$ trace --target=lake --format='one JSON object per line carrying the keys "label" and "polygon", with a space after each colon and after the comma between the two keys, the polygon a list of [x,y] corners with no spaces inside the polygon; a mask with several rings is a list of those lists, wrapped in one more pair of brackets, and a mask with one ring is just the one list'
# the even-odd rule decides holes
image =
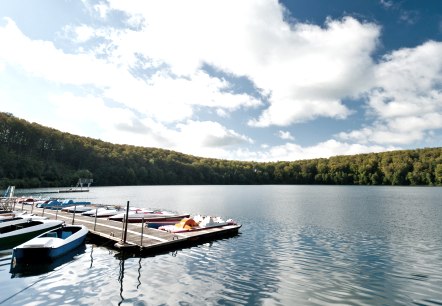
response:
{"label": "lake", "polygon": [[37,267],[32,273],[10,274],[11,252],[0,253],[0,305],[331,305],[442,305],[442,187],[312,186],[162,186],[94,187],[87,193],[69,194],[76,198],[87,199],[95,203],[125,205],[128,200],[132,206],[164,209],[195,214],[216,215],[233,219],[242,224],[240,235],[175,251],[148,257],[126,257],[104,245],[89,244],[56,265]]}

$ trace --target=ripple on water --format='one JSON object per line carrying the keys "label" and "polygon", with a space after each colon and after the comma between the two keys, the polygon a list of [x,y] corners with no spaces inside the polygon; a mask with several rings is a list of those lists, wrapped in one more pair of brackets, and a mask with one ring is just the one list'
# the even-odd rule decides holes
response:
{"label": "ripple on water", "polygon": [[[246,207],[253,207],[240,216],[234,216],[243,226],[238,236],[151,257],[140,258],[134,257],[125,258],[104,247],[94,247],[88,244],[85,252],[73,261],[45,274],[11,279],[9,273],[3,272],[0,294],[3,298],[24,290],[8,301],[7,305],[55,305],[60,304],[83,305],[145,305],[174,305],[179,304],[204,305],[327,305],[334,304],[357,305],[441,305],[442,272],[440,266],[442,259],[442,236],[440,224],[440,200],[419,216],[416,202],[409,205],[407,201],[417,192],[428,194],[428,189],[401,189],[398,193],[409,192],[398,201],[390,197],[376,201],[380,193],[389,193],[391,189],[313,187],[287,186],[282,188],[261,186],[253,189],[254,193],[265,190],[258,198],[248,194],[254,200],[245,206],[227,207],[231,201],[220,207],[221,211],[240,211]],[[0,270],[7,271],[9,259],[0,257]],[[235,202],[248,201],[241,191],[247,187],[242,186],[233,189],[243,197]],[[203,200],[195,207],[211,210]],[[273,202],[271,207],[260,199],[262,195]],[[313,191],[318,189],[324,194],[318,199]],[[233,190],[219,187],[221,193]],[[279,198],[285,194],[286,199],[282,203]],[[165,193],[166,187],[162,187],[161,195]],[[334,203],[333,194],[339,195]],[[418,203],[423,210],[426,205]]]}

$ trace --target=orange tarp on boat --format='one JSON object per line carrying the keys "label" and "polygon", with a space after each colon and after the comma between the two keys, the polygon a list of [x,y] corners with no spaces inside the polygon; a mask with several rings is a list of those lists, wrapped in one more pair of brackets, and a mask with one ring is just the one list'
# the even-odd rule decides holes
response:
{"label": "orange tarp on boat", "polygon": [[184,229],[191,229],[195,227],[198,227],[198,224],[194,219],[190,218],[183,218],[179,223],[175,224],[176,227]]}

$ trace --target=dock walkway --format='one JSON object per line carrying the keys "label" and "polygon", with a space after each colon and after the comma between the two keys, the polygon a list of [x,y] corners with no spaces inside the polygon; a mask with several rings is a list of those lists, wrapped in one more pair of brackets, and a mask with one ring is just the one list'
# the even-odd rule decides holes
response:
{"label": "dock walkway", "polygon": [[161,230],[144,227],[141,223],[127,223],[127,227],[126,242],[123,241],[124,235],[124,223],[107,219],[84,216],[79,213],[75,214],[58,210],[43,209],[34,207],[32,213],[39,216],[45,216],[51,219],[63,220],[67,224],[80,224],[87,227],[91,235],[114,242],[114,247],[120,249],[132,252],[149,253],[155,253],[170,249],[175,249],[201,242],[229,236],[237,235],[241,225],[228,225],[220,227],[209,228],[196,231],[179,233],[172,233]]}

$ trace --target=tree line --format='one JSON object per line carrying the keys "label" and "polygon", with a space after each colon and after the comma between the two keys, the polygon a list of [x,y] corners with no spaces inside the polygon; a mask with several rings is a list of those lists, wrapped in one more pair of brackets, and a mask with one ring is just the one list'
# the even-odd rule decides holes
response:
{"label": "tree line", "polygon": [[93,178],[95,186],[198,184],[326,184],[349,185],[442,185],[442,148],[431,148],[385,152],[286,162],[259,162],[237,161],[198,157],[168,150],[127,145],[118,145],[91,138],[77,136],[14,117],[11,113],[0,113],[0,188],[12,185],[23,188],[73,186],[79,178]]}

